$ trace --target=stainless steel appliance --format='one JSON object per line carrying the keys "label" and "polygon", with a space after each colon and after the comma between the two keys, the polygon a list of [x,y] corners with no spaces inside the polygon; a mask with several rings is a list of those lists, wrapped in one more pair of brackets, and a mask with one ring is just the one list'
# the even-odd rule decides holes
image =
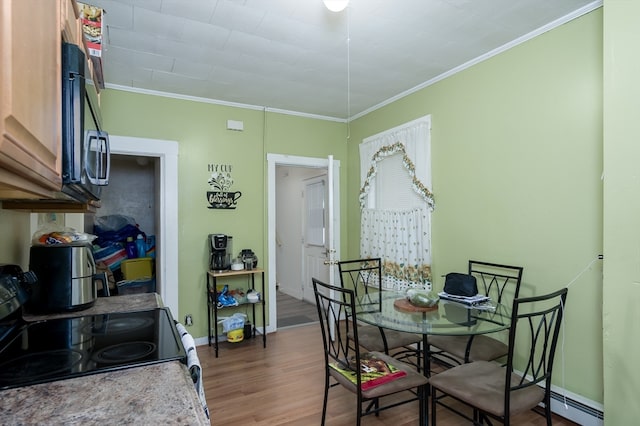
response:
{"label": "stainless steel appliance", "polygon": [[74,44],[63,43],[62,48],[62,169],[63,186],[62,192],[75,200],[86,202],[93,200],[99,200],[102,186],[108,185],[110,166],[110,154],[108,134],[102,129],[97,100],[92,100],[85,88],[85,71],[86,61],[84,53]]}
{"label": "stainless steel appliance", "polygon": [[[32,286],[38,281],[32,271],[24,272],[18,265],[12,265],[0,264],[0,320],[8,317],[12,314],[20,309],[23,304],[27,301],[31,293]],[[7,330],[0,322],[0,338],[2,338]]]}
{"label": "stainless steel appliance", "polygon": [[0,338],[0,390],[54,381],[120,369],[176,360],[186,363],[186,353],[170,311],[166,307],[133,312],[87,315],[27,322],[21,316],[22,301],[28,296],[29,278],[16,265],[0,265],[0,308]]}
{"label": "stainless steel appliance", "polygon": [[240,258],[244,264],[244,269],[249,270],[251,270],[257,267],[258,259],[257,257],[251,249],[243,249],[240,253]]}
{"label": "stainless steel appliance", "polygon": [[104,273],[96,274],[96,267],[91,246],[87,244],[79,245],[51,245],[31,246],[30,253],[29,268],[36,275],[38,282],[33,288],[33,294],[25,307],[29,312],[34,313],[62,312],[86,309],[93,305],[97,297],[97,281],[101,282],[102,289],[108,294],[108,284]]}
{"label": "stainless steel appliance", "polygon": [[210,269],[219,272],[229,270],[231,265],[231,257],[233,252],[232,245],[232,237],[224,234],[209,234],[210,256]]}

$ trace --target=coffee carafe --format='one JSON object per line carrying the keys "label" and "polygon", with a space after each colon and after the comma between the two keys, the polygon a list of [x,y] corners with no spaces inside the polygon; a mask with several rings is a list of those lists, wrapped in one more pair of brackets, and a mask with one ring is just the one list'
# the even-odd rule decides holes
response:
{"label": "coffee carafe", "polygon": [[217,272],[229,270],[231,264],[232,244],[232,237],[224,234],[209,234],[210,256],[210,269]]}

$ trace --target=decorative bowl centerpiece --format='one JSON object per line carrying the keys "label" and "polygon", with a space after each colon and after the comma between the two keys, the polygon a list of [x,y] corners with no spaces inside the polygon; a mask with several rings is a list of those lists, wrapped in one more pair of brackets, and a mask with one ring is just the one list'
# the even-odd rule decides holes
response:
{"label": "decorative bowl centerpiece", "polygon": [[431,291],[422,290],[411,288],[406,291],[406,295],[407,299],[413,305],[418,307],[429,308],[437,305],[439,301],[439,298],[437,294]]}
{"label": "decorative bowl centerpiece", "polygon": [[395,308],[405,312],[426,312],[438,309],[439,296],[435,293],[430,291],[420,289],[410,288],[405,292],[405,297],[394,301],[394,306]]}

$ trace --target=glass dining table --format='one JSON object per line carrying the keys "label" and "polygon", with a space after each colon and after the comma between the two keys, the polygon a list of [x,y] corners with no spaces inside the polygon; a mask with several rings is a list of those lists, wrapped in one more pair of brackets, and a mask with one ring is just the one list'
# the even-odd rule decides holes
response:
{"label": "glass dining table", "polygon": [[[428,335],[476,335],[492,333],[507,329],[510,325],[510,312],[506,306],[499,304],[477,307],[469,307],[461,303],[444,300],[438,301],[437,308],[426,311],[415,311],[405,302],[406,296],[404,292],[390,291],[383,291],[370,293],[357,299],[356,316],[359,321],[386,329],[412,333],[421,334],[423,349],[428,348]],[[430,375],[430,360],[428,356],[422,356],[423,363],[422,368],[425,375]]]}

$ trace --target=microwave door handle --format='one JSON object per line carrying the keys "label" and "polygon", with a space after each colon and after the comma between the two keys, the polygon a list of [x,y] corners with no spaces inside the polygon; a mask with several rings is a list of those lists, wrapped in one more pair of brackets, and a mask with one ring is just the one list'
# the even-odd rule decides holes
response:
{"label": "microwave door handle", "polygon": [[[93,130],[89,130],[86,132],[85,145],[85,153],[84,153],[86,168],[86,174],[88,179],[91,184],[99,186],[104,186],[108,185],[108,175],[110,168],[110,160],[108,138],[104,132]],[[91,174],[88,166],[89,162],[89,154],[94,144],[96,149],[95,162],[93,165],[96,172],[96,176]],[[104,171],[102,160],[102,159],[106,157],[106,165],[103,165],[106,169]],[[106,175],[102,173],[106,171]]]}
{"label": "microwave door handle", "polygon": [[[105,132],[104,134],[104,141],[103,148],[104,150],[102,155],[106,158],[106,169],[104,174],[103,185],[108,185],[108,182],[110,174],[110,145],[109,141],[108,136]],[[103,164],[102,161],[101,164]]]}
{"label": "microwave door handle", "polygon": [[108,135],[105,131],[98,131],[98,146],[96,160],[97,165],[96,166],[97,173],[95,185],[102,186],[107,186],[110,172],[110,151]]}
{"label": "microwave door handle", "polygon": [[97,130],[85,130],[84,156],[84,166],[87,179],[92,184],[96,185],[97,177],[92,174],[92,169],[97,171],[97,155],[96,158],[96,162],[90,165],[90,160],[91,158],[90,153],[92,149],[94,142],[97,137]]}

